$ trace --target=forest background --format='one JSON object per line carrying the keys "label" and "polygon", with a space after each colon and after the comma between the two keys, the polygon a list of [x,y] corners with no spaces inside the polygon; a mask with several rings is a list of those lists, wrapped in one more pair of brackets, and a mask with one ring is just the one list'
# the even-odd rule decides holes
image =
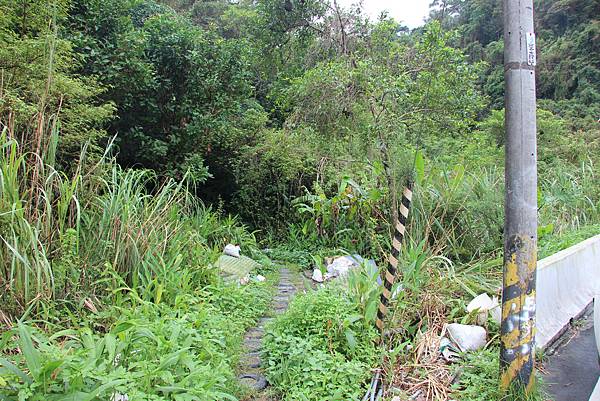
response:
{"label": "forest background", "polygon": [[[120,391],[139,396],[189,394],[208,400],[232,397],[241,334],[268,308],[269,288],[259,285],[234,290],[222,286],[212,265],[227,242],[240,243],[247,254],[265,262],[264,274],[276,274],[265,255],[306,268],[341,250],[370,257],[382,265],[390,246],[390,223],[398,195],[409,178],[417,180],[404,260],[404,285],[416,300],[429,287],[439,285],[440,262],[452,277],[443,316],[456,321],[463,297],[494,288],[501,270],[504,176],[503,48],[501,2],[494,0],[434,0],[425,26],[410,30],[384,13],[377,21],[369,20],[358,6],[342,8],[335,0],[164,0],[0,0],[0,288],[0,320],[7,329],[0,338],[0,372],[19,378],[20,388],[0,385],[9,394],[60,394],[85,392],[93,397]],[[600,231],[600,3],[595,0],[536,0],[539,204],[539,255],[543,257]],[[366,323],[344,323],[339,350],[357,376],[341,377],[337,388],[359,393],[373,355],[356,357],[347,333],[348,324],[367,345],[372,310],[359,302],[346,304],[327,293],[313,302],[332,302],[332,317],[363,313]],[[415,333],[411,322],[426,319],[409,299],[401,302],[408,333]],[[294,338],[273,350],[319,348]],[[326,352],[318,355],[320,365],[335,371],[339,361]],[[308,397],[330,396],[331,387],[306,393]],[[112,369],[117,354],[123,356],[121,370]],[[175,340],[184,337],[189,360]],[[299,386],[306,379],[301,373],[291,382]],[[280,389],[297,388],[280,380]],[[148,371],[153,360],[161,369]]]}

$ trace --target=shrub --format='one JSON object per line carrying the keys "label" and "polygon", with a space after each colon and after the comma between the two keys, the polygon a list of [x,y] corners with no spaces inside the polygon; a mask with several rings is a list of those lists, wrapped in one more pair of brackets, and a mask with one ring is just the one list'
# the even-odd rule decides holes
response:
{"label": "shrub", "polygon": [[330,286],[308,294],[297,296],[291,303],[287,312],[279,317],[268,327],[264,345],[267,364],[266,375],[275,388],[284,393],[286,400],[308,400],[313,401],[359,399],[369,376],[370,368],[378,362],[378,354],[374,341],[377,335],[373,326],[365,321],[356,304],[351,302],[342,287]]}
{"label": "shrub", "polygon": [[387,227],[385,223],[385,191],[366,178],[363,186],[348,176],[344,176],[333,194],[327,193],[318,183],[314,183],[314,193],[307,190],[306,195],[296,198],[294,204],[302,219],[301,231],[307,241],[322,248],[343,248],[365,254],[379,251],[387,238]]}
{"label": "shrub", "polygon": [[197,299],[186,299],[194,304],[187,313],[163,307],[148,305],[129,312],[125,309],[114,310],[123,314],[110,331],[104,335],[93,332],[87,328],[59,332],[50,337],[31,327],[20,324],[13,334],[18,336],[18,345],[22,352],[13,358],[14,364],[0,359],[0,394],[11,398],[58,400],[73,397],[90,400],[109,399],[116,394],[127,394],[129,399],[206,400],[234,400],[235,376],[232,367],[233,363],[232,340],[238,338],[244,327],[238,323],[221,315],[211,305],[204,305]]}

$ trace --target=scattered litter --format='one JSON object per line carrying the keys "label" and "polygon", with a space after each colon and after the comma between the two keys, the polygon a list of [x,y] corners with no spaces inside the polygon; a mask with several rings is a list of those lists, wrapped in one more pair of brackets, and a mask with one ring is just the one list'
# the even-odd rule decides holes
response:
{"label": "scattered litter", "polygon": [[247,285],[250,281],[250,277],[251,276],[247,275],[241,278],[240,277],[239,284],[242,285]]}
{"label": "scattered litter", "polygon": [[224,280],[227,283],[233,284],[234,283],[238,284],[243,279],[261,267],[259,263],[245,256],[235,257],[227,255],[221,255],[215,264]]}
{"label": "scattered litter", "polygon": [[468,304],[467,308],[467,312],[471,313],[479,310],[477,317],[477,324],[482,325],[486,324],[488,319],[488,315],[492,317],[493,321],[500,325],[501,319],[501,311],[497,296],[490,298],[488,294],[482,293],[476,297]]}
{"label": "scattered litter", "polygon": [[456,323],[452,323],[447,326],[448,335],[451,341],[458,346],[458,347],[462,352],[479,350],[486,345],[486,338],[487,334],[485,329],[481,326],[469,325],[464,325]]}
{"label": "scattered litter", "polygon": [[323,275],[320,269],[316,268],[317,269],[314,269],[312,276],[312,280],[317,282],[321,283],[325,280],[324,279]]}
{"label": "scattered litter", "polygon": [[423,390],[419,389],[419,390],[415,392],[412,396],[409,397],[409,400],[414,401],[412,400],[417,400],[417,399],[423,392]]}
{"label": "scattered litter", "polygon": [[[317,282],[321,283],[321,282],[336,278],[342,278],[346,276],[350,270],[363,264],[366,263],[376,267],[374,260],[366,260],[357,254],[352,255],[328,258],[325,259],[327,272],[324,274],[318,269],[313,270],[312,279]],[[319,273],[315,272],[319,270]]]}
{"label": "scattered litter", "polygon": [[255,278],[255,280],[258,282],[263,282],[267,279],[265,277],[259,274],[259,276],[258,274]]}
{"label": "scattered litter", "polygon": [[111,397],[111,401],[128,401],[129,399],[127,394],[113,393]]}
{"label": "scattered litter", "polygon": [[490,316],[492,317],[493,321],[500,325],[501,323],[502,312],[501,307],[496,296],[493,297],[493,303],[494,301],[495,305],[490,311]]}
{"label": "scattered litter", "polygon": [[84,302],[84,306],[94,313],[98,313],[98,311],[93,302],[89,298],[85,298]]}
{"label": "scattered litter", "polygon": [[442,337],[440,340],[440,351],[444,359],[448,362],[452,362],[456,361],[459,357],[458,351],[461,351],[456,348],[452,342],[446,337]]}
{"label": "scattered litter", "polygon": [[327,273],[332,277],[343,277],[347,275],[349,270],[356,265],[353,259],[347,256],[343,256],[337,258],[333,260],[333,262],[327,265]]}
{"label": "scattered litter", "polygon": [[372,379],[367,392],[361,401],[380,401],[382,397],[383,391],[383,384],[380,377],[381,373],[380,370],[377,370],[376,373]]}
{"label": "scattered litter", "polygon": [[226,255],[238,258],[240,257],[240,253],[241,249],[239,245],[227,244],[224,249],[223,253]]}

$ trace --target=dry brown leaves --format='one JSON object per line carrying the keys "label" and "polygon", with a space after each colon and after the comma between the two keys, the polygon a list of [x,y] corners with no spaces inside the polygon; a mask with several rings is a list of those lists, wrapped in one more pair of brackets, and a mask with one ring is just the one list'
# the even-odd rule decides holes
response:
{"label": "dry brown leaves", "polygon": [[445,401],[449,400],[453,378],[448,365],[439,352],[440,340],[444,333],[446,321],[445,308],[441,298],[431,290],[422,295],[422,315],[421,326],[410,355],[403,362],[399,362],[393,367],[393,371],[387,372],[387,380],[392,383],[388,388],[388,396],[399,390],[413,401]]}

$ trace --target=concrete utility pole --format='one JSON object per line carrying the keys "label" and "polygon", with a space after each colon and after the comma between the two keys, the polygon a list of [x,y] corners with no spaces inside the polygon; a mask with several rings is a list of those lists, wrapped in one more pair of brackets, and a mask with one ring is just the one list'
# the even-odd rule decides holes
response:
{"label": "concrete utility pole", "polygon": [[500,365],[501,370],[500,385],[503,390],[530,390],[534,382],[535,346],[535,292],[537,253],[537,176],[535,75],[536,55],[533,16],[533,0],[504,0],[504,59],[505,81],[505,125],[506,133],[505,156],[505,179],[506,183],[505,204],[504,256]]}

